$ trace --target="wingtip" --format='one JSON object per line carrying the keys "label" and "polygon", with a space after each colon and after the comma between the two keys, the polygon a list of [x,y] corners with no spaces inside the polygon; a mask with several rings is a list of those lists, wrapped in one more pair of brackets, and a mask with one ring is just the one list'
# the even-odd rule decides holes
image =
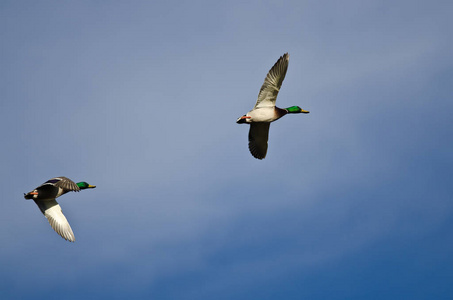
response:
{"label": "wingtip", "polygon": [[266,153],[263,154],[263,153],[253,146],[252,147],[249,143],[249,150],[252,156],[257,159],[259,160],[263,160],[266,156],[267,153],[267,148],[266,151],[265,149]]}
{"label": "wingtip", "polygon": [[251,153],[253,157],[259,160],[263,160],[266,156],[267,155],[261,156],[255,153]]}
{"label": "wingtip", "polygon": [[65,232],[63,233],[57,232],[59,235],[67,241],[71,242],[75,242],[75,237],[73,233],[72,232],[72,228],[70,232]]}

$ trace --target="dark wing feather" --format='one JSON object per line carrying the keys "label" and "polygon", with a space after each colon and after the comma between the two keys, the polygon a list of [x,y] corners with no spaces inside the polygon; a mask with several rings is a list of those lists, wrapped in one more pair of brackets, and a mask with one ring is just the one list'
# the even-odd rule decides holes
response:
{"label": "dark wing feather", "polygon": [[42,185],[50,184],[55,186],[61,188],[66,191],[80,191],[80,189],[75,182],[74,182],[68,178],[63,176],[59,176],[61,177],[56,177],[49,180],[45,183]]}
{"label": "dark wing feather", "polygon": [[255,158],[260,159],[264,159],[266,155],[268,146],[268,137],[269,133],[270,123],[260,123],[251,123],[249,133],[249,149],[251,153]]}

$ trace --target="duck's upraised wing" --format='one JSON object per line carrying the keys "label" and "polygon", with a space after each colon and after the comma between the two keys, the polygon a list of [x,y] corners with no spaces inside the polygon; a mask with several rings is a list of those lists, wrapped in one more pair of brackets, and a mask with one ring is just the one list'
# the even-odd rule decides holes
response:
{"label": "duck's upraised wing", "polygon": [[268,73],[260,90],[256,104],[254,108],[267,107],[271,107],[275,106],[276,99],[279,91],[281,87],[287,71],[289,62],[289,55],[290,54],[286,53],[282,56],[281,56]]}
{"label": "duck's upraised wing", "polygon": [[80,189],[75,182],[68,178],[63,176],[59,176],[51,179],[47,181],[40,186],[41,187],[45,185],[52,185],[61,188],[66,191],[80,191]]}

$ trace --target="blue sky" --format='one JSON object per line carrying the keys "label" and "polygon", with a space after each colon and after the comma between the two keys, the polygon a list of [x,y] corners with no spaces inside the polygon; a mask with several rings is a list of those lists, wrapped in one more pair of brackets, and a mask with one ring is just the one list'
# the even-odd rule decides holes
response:
{"label": "blue sky", "polygon": [[[0,150],[3,215],[0,221],[0,293],[4,299],[213,299],[451,299],[453,295],[453,238],[450,231],[453,225],[453,153],[452,83],[453,71],[451,1],[234,1],[222,3],[203,1],[5,1],[0,4],[1,45],[0,70],[0,120],[3,145]],[[279,107],[298,105],[312,113],[305,115],[289,115],[271,125],[268,155],[262,162],[253,158],[247,148],[248,126],[235,124],[236,119],[252,108],[267,71],[284,52],[291,53],[288,71],[277,101]],[[76,243],[66,242],[53,231],[34,203],[23,199],[23,194],[56,175],[97,185],[96,189],[66,195],[58,200],[76,235]]]}

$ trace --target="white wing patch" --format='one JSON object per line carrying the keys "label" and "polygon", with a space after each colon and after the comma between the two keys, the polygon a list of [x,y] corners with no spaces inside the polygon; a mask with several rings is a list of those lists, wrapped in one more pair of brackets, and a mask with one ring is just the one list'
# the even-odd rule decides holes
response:
{"label": "white wing patch", "polygon": [[37,204],[41,211],[48,220],[52,228],[62,237],[66,240],[73,242],[75,241],[75,237],[69,223],[66,218],[63,214],[61,208],[55,199],[53,200],[35,200],[36,205]]}
{"label": "white wing patch", "polygon": [[289,55],[290,54],[286,53],[282,56],[281,56],[268,73],[260,90],[256,104],[254,108],[265,107],[271,107],[275,106],[276,99],[286,74],[288,68],[289,60]]}

